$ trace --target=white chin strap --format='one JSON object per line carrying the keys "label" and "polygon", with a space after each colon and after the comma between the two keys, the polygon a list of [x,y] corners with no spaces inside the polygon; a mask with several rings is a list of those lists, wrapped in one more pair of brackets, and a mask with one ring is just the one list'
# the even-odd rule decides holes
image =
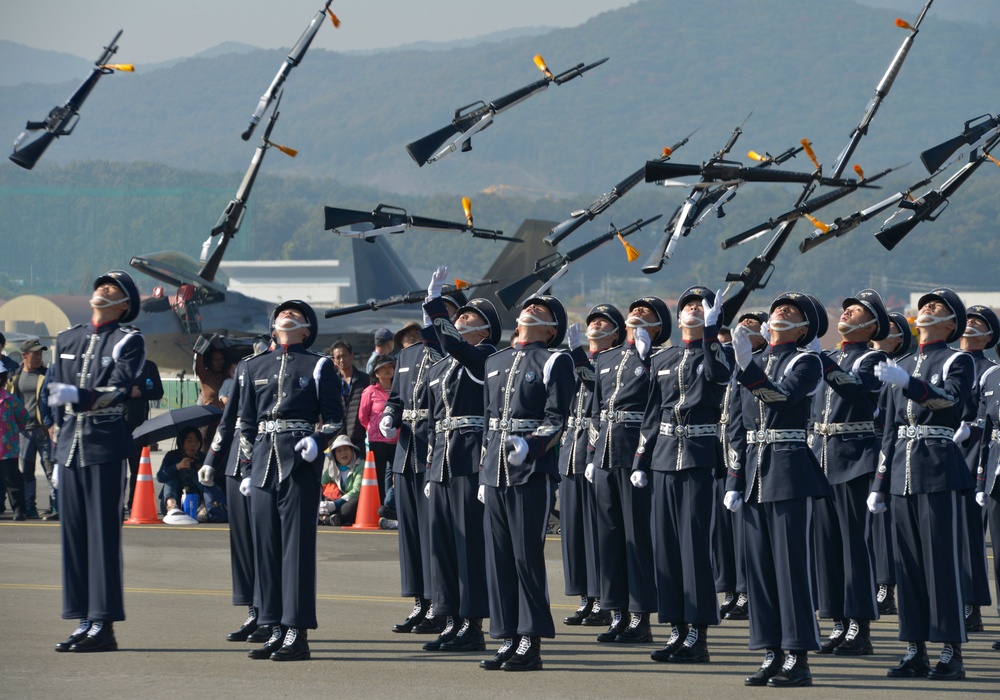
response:
{"label": "white chin strap", "polygon": [[876,323],[876,319],[868,320],[870,321],[855,325],[844,322],[838,323],[838,332],[845,335],[861,329],[866,328]]}
{"label": "white chin strap", "polygon": [[967,326],[964,332],[962,337],[966,338],[991,337],[992,333],[988,331],[984,332],[976,329],[970,326]]}
{"label": "white chin strap", "polygon": [[459,333],[462,334],[469,332],[481,331],[485,331],[489,332],[490,328],[489,324],[479,325],[474,326],[461,323],[456,323],[455,326]]}
{"label": "white chin strap", "polygon": [[618,330],[617,325],[611,329],[607,331],[595,328],[594,329],[588,328],[586,336],[589,340],[601,340],[615,334]]}
{"label": "white chin strap", "polygon": [[527,312],[523,312],[517,319],[517,325],[528,327],[539,326],[547,326],[554,327],[558,326],[558,321],[545,321]]}
{"label": "white chin strap", "polygon": [[95,293],[90,300],[90,306],[95,309],[102,309],[114,306],[126,301],[124,298],[116,300],[109,299],[99,294]]}
{"label": "white chin strap", "polygon": [[955,319],[955,314],[947,315],[949,316],[939,317],[927,314],[917,316],[916,323],[916,327],[930,327],[939,323]]}
{"label": "white chin strap", "polygon": [[695,328],[702,327],[705,325],[703,317],[697,314],[689,312],[685,312],[680,317],[679,322],[681,327],[690,329]]}
{"label": "white chin strap", "polygon": [[806,321],[795,323],[779,319],[769,321],[769,329],[781,332],[792,330],[799,328],[808,327],[808,321]]}
{"label": "white chin strap", "polygon": [[274,326],[276,330],[289,331],[310,327],[308,322],[300,322],[291,318],[285,317],[276,321]]}
{"label": "white chin strap", "polygon": [[625,325],[630,328],[643,328],[656,327],[660,325],[659,322],[649,322],[642,318],[637,316],[630,316],[626,321]]}
{"label": "white chin strap", "polygon": [[891,339],[901,338],[903,337],[903,333],[901,332],[897,332],[899,333],[893,333],[886,336],[886,340]]}

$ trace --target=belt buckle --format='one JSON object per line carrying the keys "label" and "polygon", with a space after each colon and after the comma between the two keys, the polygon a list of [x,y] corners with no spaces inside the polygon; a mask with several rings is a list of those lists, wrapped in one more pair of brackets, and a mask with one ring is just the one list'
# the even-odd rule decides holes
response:
{"label": "belt buckle", "polygon": [[675,435],[678,437],[686,437],[686,427],[683,425],[675,425],[674,428]]}
{"label": "belt buckle", "polygon": [[276,429],[276,425],[274,420],[269,420],[265,422],[265,431],[269,433],[273,433]]}
{"label": "belt buckle", "polygon": [[500,419],[499,422],[499,426],[500,430],[507,430],[510,426],[511,422],[506,419]]}
{"label": "belt buckle", "polygon": [[765,441],[766,435],[766,431],[764,430],[759,430],[756,432],[757,440],[758,442],[762,443]]}
{"label": "belt buckle", "polygon": [[905,431],[906,437],[912,439],[917,436],[917,428],[914,426],[906,426]]}

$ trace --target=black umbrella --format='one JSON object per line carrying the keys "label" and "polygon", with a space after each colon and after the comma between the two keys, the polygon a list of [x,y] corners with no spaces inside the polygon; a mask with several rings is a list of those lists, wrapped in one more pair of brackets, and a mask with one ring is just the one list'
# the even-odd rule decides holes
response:
{"label": "black umbrella", "polygon": [[176,438],[182,430],[189,427],[198,428],[203,426],[216,424],[221,420],[222,410],[213,406],[196,405],[172,410],[147,420],[133,431],[133,439],[141,446],[171,438]]}

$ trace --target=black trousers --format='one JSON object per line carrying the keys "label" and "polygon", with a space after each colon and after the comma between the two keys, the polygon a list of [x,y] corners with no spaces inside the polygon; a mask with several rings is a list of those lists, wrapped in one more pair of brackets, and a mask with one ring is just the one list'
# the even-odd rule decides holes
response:
{"label": "black trousers", "polygon": [[224,476],[229,515],[229,532],[232,578],[232,603],[238,606],[260,605],[259,591],[256,587],[256,572],[253,536],[253,521],[250,497],[243,496],[239,489],[242,477]]}
{"label": "black trousers", "polygon": [[433,593],[430,554],[429,504],[423,493],[426,473],[417,474],[410,468],[406,473],[395,473],[395,495],[398,523],[398,539],[401,586],[401,597],[418,597],[430,599]]}
{"label": "black trousers", "polygon": [[477,496],[479,481],[478,474],[454,477],[443,483],[432,482],[429,502],[430,552],[432,596],[435,614],[454,615],[465,617],[482,618],[489,616],[489,602],[486,579],[486,548],[484,524],[484,508]]}
{"label": "black trousers", "polygon": [[392,483],[392,468],[396,447],[396,443],[388,443],[373,441],[369,441],[369,447],[374,459],[375,471],[378,479],[379,501],[381,505],[386,505],[386,500],[388,484]]}
{"label": "black trousers", "polygon": [[16,457],[0,460],[0,470],[5,486],[7,495],[13,511],[15,515],[20,514],[26,514],[26,506],[24,492],[24,484],[23,475],[19,467],[17,456]]}
{"label": "black trousers", "polygon": [[[993,563],[994,581],[995,585],[1000,586],[1000,502],[990,497],[988,500],[986,509],[988,526],[990,531],[990,537],[993,559]],[[998,600],[998,608],[1000,608],[1000,600]]]}
{"label": "black trousers", "polygon": [[125,620],[123,590],[122,527],[126,460],[118,462],[66,467],[60,466],[58,501],[62,546],[63,592],[63,618],[108,621]]}
{"label": "black trousers", "polygon": [[565,596],[601,597],[597,529],[595,519],[595,495],[593,485],[580,473],[563,477],[559,485],[561,539],[565,588]]}
{"label": "black trousers", "polygon": [[656,590],[651,532],[651,488],[637,489],[630,482],[631,471],[625,469],[605,470],[598,468],[595,472],[594,480],[601,580],[601,594],[602,608],[609,610],[625,610],[638,613],[655,611],[657,607]]}
{"label": "black trousers", "polygon": [[985,511],[975,500],[975,490],[960,495],[961,506],[960,510],[960,520],[963,599],[965,604],[987,606],[992,603],[989,581],[985,543]]}
{"label": "black trousers", "polygon": [[895,575],[895,555],[893,545],[893,530],[892,526],[893,512],[893,496],[886,495],[885,500],[886,510],[878,517],[872,518],[869,536],[874,556],[875,578],[876,584],[881,585],[894,586],[896,582]]}
{"label": "black trousers", "polygon": [[746,593],[746,583],[744,558],[743,527],[737,524],[742,518],[741,514],[735,514],[724,507],[725,485],[725,478],[715,478],[715,500],[710,528],[712,547],[712,561],[716,591],[720,593]]}

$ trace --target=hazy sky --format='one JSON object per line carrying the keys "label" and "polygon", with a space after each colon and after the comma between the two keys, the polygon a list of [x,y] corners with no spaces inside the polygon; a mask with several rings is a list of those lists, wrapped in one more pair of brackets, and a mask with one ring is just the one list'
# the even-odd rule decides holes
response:
{"label": "hazy sky", "polygon": [[[118,60],[137,63],[154,62],[194,54],[226,41],[238,41],[266,48],[291,47],[323,4],[322,0],[111,0],[0,0],[0,38],[42,49],[63,51],[93,60],[118,29],[124,29]],[[312,46],[333,50],[385,48],[421,40],[443,41],[467,38],[516,27],[537,26],[577,26],[600,12],[630,5],[632,0],[334,0],[331,8],[344,23],[336,32],[328,21],[318,34]]]}

